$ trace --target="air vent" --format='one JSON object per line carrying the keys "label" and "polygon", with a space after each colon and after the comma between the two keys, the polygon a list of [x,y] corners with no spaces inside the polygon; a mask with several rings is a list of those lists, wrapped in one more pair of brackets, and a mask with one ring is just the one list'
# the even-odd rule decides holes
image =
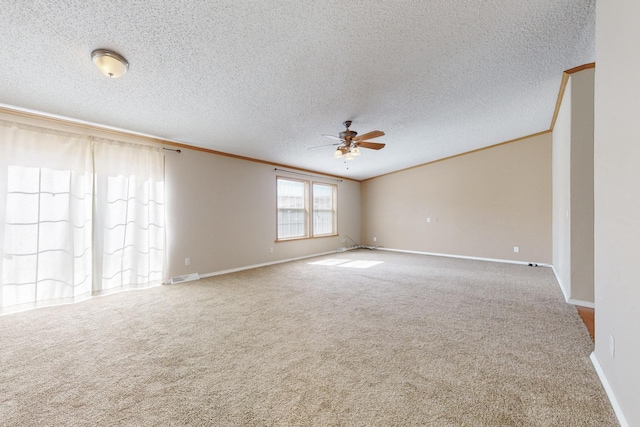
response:
{"label": "air vent", "polygon": [[200,278],[198,273],[191,273],[193,274],[189,274],[180,276],[172,277],[170,282],[171,284],[175,284],[192,281],[199,280]]}

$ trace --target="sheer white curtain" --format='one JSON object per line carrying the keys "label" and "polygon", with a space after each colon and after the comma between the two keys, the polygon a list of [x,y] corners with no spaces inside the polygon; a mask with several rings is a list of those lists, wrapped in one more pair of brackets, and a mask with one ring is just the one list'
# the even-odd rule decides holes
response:
{"label": "sheer white curtain", "polygon": [[91,150],[84,138],[63,133],[4,122],[0,122],[0,242],[2,246],[0,308],[33,304],[49,300],[65,301],[92,292],[92,197]]}
{"label": "sheer white curtain", "polygon": [[99,139],[94,139],[94,148],[96,187],[96,205],[94,253],[95,257],[95,276],[96,280],[95,291],[109,291],[125,288],[144,286],[161,283],[163,275],[165,237],[164,226],[164,156],[160,148],[118,142]]}
{"label": "sheer white curtain", "polygon": [[132,287],[162,283],[164,263],[164,159],[159,149],[105,140],[91,140],[86,136],[0,121],[0,241],[2,257],[0,261],[0,313],[24,308],[72,301],[98,293]]}

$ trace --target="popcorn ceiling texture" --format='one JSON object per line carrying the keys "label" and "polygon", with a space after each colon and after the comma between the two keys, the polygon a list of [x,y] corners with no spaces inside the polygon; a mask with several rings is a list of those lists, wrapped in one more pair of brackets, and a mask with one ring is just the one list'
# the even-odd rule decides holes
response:
{"label": "popcorn ceiling texture", "polygon": [[[563,71],[595,60],[595,0],[539,0],[530,2],[501,0],[365,1],[209,1],[205,2],[147,1],[30,1],[0,0],[0,104],[139,132],[220,151],[356,178],[367,178],[549,129]],[[387,134],[376,141],[388,144],[383,151],[362,150],[364,155],[348,164],[332,158],[333,147],[307,149],[331,141],[320,134],[338,134],[346,119],[353,120],[352,129],[362,133],[377,129]],[[90,59],[92,49],[109,47],[127,57],[131,68],[124,77],[112,81],[97,72]]]}

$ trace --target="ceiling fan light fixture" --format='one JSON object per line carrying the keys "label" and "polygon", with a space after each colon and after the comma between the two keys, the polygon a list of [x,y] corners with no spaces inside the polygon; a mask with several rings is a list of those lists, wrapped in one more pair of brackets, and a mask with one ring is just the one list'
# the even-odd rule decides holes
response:
{"label": "ceiling fan light fixture", "polygon": [[[338,144],[327,144],[322,146],[331,145],[339,145],[334,153],[334,157],[339,159],[345,157],[345,160],[352,160],[361,154],[359,147],[374,150],[381,150],[386,144],[369,141],[371,139],[386,135],[384,132],[377,130],[371,131],[358,136],[358,133],[349,129],[352,121],[346,121],[343,123],[346,129],[337,136],[326,134],[321,135],[327,137],[340,141]],[[317,147],[309,147],[313,149]]]}
{"label": "ceiling fan light fixture", "polygon": [[91,53],[92,61],[101,73],[110,78],[119,78],[127,72],[129,65],[128,61],[124,57],[117,53],[106,49],[96,49]]}

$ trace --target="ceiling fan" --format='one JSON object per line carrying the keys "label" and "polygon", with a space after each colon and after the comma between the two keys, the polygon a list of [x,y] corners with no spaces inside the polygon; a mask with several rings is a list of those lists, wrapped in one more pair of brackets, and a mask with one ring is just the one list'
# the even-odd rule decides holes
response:
{"label": "ceiling fan", "polygon": [[[345,157],[346,160],[351,160],[356,156],[360,155],[359,148],[364,148],[376,150],[382,149],[386,144],[367,141],[367,140],[385,135],[383,131],[375,130],[358,136],[357,132],[349,129],[352,123],[350,120],[342,122],[346,129],[337,136],[325,134],[323,136],[341,141],[332,145],[338,145],[333,157],[340,158]],[[324,147],[328,145],[321,145],[323,146],[309,147],[312,148]]]}

